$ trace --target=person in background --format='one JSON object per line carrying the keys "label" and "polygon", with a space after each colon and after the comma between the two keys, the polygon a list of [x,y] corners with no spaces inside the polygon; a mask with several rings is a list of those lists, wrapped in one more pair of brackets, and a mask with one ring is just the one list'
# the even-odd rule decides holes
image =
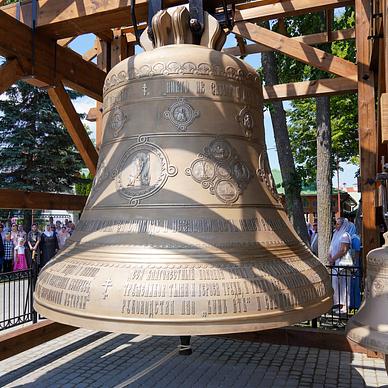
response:
{"label": "person in background", "polygon": [[66,240],[70,237],[70,234],[67,229],[65,225],[63,225],[61,229],[57,234],[58,243],[59,249],[62,249],[65,245]]}
{"label": "person in background", "polygon": [[3,272],[12,272],[13,268],[14,256],[14,252],[15,246],[12,240],[11,239],[11,232],[6,232],[6,237],[4,243],[4,257],[3,268]]}
{"label": "person in background", "polygon": [[0,272],[2,272],[3,264],[5,253],[4,249],[3,240],[4,239],[0,238]]}
{"label": "person in background", "polygon": [[31,230],[28,234],[27,238],[28,252],[28,258],[27,256],[29,266],[34,270],[36,274],[40,267],[40,246],[39,246],[41,238],[41,234],[38,229],[38,225],[35,223],[33,224],[32,225]]}
{"label": "person in background", "polygon": [[352,309],[358,309],[361,304],[361,287],[362,275],[360,255],[361,251],[361,239],[358,233],[354,224],[352,223],[347,232],[348,232],[351,238],[350,250],[354,265],[354,268],[351,269],[350,290],[350,300],[349,307]]}
{"label": "person in background", "polygon": [[16,246],[14,249],[15,254],[14,255],[14,261],[13,270],[15,271],[24,270],[28,269],[25,253],[26,248],[25,245],[25,241],[23,238],[19,238]]}
{"label": "person in background", "polygon": [[74,233],[75,228],[75,224],[71,221],[69,221],[68,227],[70,235],[72,235],[73,231]]}
{"label": "person in background", "polygon": [[17,236],[20,238],[24,238],[22,239],[26,240],[27,234],[24,230],[23,225],[19,224],[21,225],[18,225],[17,230]]}
{"label": "person in background", "polygon": [[55,255],[59,248],[58,245],[58,241],[55,232],[55,226],[53,225],[47,224],[46,226],[46,230],[42,233],[41,238],[41,249],[42,253],[41,260],[41,267],[42,267],[47,264],[48,261]]}
{"label": "person in background", "polygon": [[6,231],[4,229],[4,225],[2,224],[0,224],[0,232],[1,238],[3,241],[4,243],[6,235]]}
{"label": "person in background", "polygon": [[15,223],[13,223],[11,227],[11,239],[16,247],[17,244],[18,238],[18,233],[17,224]]}
{"label": "person in background", "polygon": [[[338,266],[341,259],[347,252],[350,248],[351,241],[350,236],[347,232],[349,225],[349,221],[345,218],[341,217],[336,220],[335,231],[333,235],[329,250],[328,260],[330,265],[334,266]],[[334,312],[347,312],[349,293],[347,293],[347,276],[341,272],[341,268],[332,268],[332,285],[334,292],[333,298],[334,300]]]}
{"label": "person in background", "polygon": [[61,221],[57,220],[55,224],[56,228],[56,233],[58,234],[61,230]]}
{"label": "person in background", "polygon": [[10,232],[11,230],[11,224],[9,220],[7,220],[4,225],[4,231],[6,232]]}
{"label": "person in background", "polygon": [[310,244],[312,252],[317,256],[318,254],[318,234],[317,223],[316,220],[313,224],[313,233],[311,237],[311,242]]}

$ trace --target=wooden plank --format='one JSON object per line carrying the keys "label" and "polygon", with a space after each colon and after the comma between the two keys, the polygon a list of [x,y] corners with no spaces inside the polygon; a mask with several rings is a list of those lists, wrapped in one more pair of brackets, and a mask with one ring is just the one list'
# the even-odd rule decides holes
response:
{"label": "wooden plank", "polygon": [[318,12],[324,10],[352,5],[355,2],[351,0],[286,0],[246,9],[236,9],[235,17],[235,21],[246,21],[251,20],[251,21],[275,19],[298,15],[313,12]]}
{"label": "wooden plank", "polygon": [[95,42],[92,48],[85,52],[82,57],[83,57],[84,60],[89,61],[90,61],[97,57],[98,52],[97,47],[97,43]]}
{"label": "wooden plank", "polygon": [[85,205],[87,197],[75,195],[53,193],[31,192],[8,189],[0,189],[0,208],[7,209],[31,209],[54,210],[75,210],[82,211]]}
{"label": "wooden plank", "polygon": [[[97,49],[98,53],[97,58],[97,64],[99,68],[107,72],[111,69],[111,43],[107,42],[103,40],[98,40],[97,45]],[[96,107],[96,147],[99,151],[102,141],[102,137],[103,133],[102,128],[102,106],[101,102],[97,102]]]}
{"label": "wooden plank", "polygon": [[17,59],[11,59],[6,61],[3,65],[0,66],[0,95],[4,92],[11,86],[21,78],[23,73]]}
{"label": "wooden plank", "polygon": [[[388,93],[383,93],[380,98],[380,105],[381,125],[382,132],[381,134],[382,138],[382,142],[388,144]],[[386,159],[388,159],[388,156],[386,156]],[[385,161],[388,162],[388,160]]]}
{"label": "wooden plank", "polygon": [[[309,45],[314,45],[329,42],[339,41],[344,40],[351,39],[355,38],[355,29],[351,28],[342,30],[332,31],[329,39],[329,34],[326,32],[307,35],[303,36],[293,37],[290,39],[308,44]],[[253,54],[257,53],[273,51],[270,47],[265,46],[261,44],[250,44],[245,46],[245,55]],[[227,48],[222,51],[230,55],[240,56],[240,47],[233,47],[231,48]]]}
{"label": "wooden plank", "polygon": [[90,108],[87,114],[86,119],[86,120],[91,122],[95,122],[97,118],[97,109],[95,106],[94,108]]}
{"label": "wooden plank", "polygon": [[375,212],[376,202],[376,190],[374,182],[376,177],[377,169],[377,132],[375,118],[374,74],[369,67],[371,51],[370,43],[368,36],[370,32],[371,10],[371,5],[369,0],[355,0],[356,20],[356,40],[358,71],[358,113],[360,156],[360,172],[361,188],[362,210],[363,215],[362,224],[362,235],[364,274],[367,272],[366,263],[366,254],[371,250],[379,246]]}
{"label": "wooden plank", "polygon": [[[106,31],[110,29],[130,25],[130,12],[131,0],[81,0],[77,1],[69,0],[58,0],[54,1],[38,0],[38,8],[37,22],[38,30],[58,39],[85,33]],[[316,12],[326,9],[340,7],[353,4],[354,0],[286,0],[282,1],[257,1],[237,5],[236,20],[254,20],[284,17],[311,12]],[[147,0],[136,0],[136,13],[138,24],[147,21]],[[31,22],[31,2],[23,2],[21,5],[20,20],[29,26]],[[187,0],[164,0],[164,7],[169,7],[187,3]],[[11,4],[1,9],[16,18],[17,10],[17,5]],[[226,0],[231,3],[236,0]],[[215,3],[220,5],[220,0]]]}
{"label": "wooden plank", "polygon": [[74,107],[71,100],[63,86],[60,84],[54,88],[50,88],[48,91],[49,96],[57,110],[73,141],[81,156],[92,175],[96,175],[96,170],[98,159],[98,154],[85,129],[81,121],[79,116]]}
{"label": "wooden plank", "polygon": [[56,44],[56,43],[44,35],[37,33],[35,39],[35,63],[32,63],[32,29],[1,11],[0,12],[0,54],[8,58],[18,58],[20,64],[25,75],[28,76],[33,74],[40,81],[48,85],[55,85],[58,79],[62,79],[66,85],[95,99],[102,101],[102,93],[103,85],[106,73],[97,68],[94,64],[83,60],[81,56],[69,49]]}
{"label": "wooden plank", "polygon": [[3,334],[0,337],[0,361],[30,349],[34,347],[78,329],[77,327],[66,325],[48,320],[45,320],[38,323]]}
{"label": "wooden plank", "polygon": [[357,92],[357,81],[347,79],[339,77],[340,78],[327,79],[323,79],[312,81],[296,82],[263,87],[263,96],[265,101],[287,100],[320,96],[325,95],[334,95]]}
{"label": "wooden plank", "polygon": [[61,46],[66,47],[73,41],[78,37],[76,36],[71,37],[62,39],[58,39],[57,42],[57,44]]}
{"label": "wooden plank", "polygon": [[383,11],[383,24],[384,34],[383,32],[384,38],[383,36],[384,42],[384,55],[385,61],[384,65],[385,83],[385,91],[388,92],[388,1],[384,0],[382,5]]}
{"label": "wooden plank", "polygon": [[357,80],[357,66],[353,63],[325,52],[301,42],[295,40],[252,23],[246,22],[239,22],[234,26],[233,31],[236,34],[277,51],[324,71],[349,79]]}

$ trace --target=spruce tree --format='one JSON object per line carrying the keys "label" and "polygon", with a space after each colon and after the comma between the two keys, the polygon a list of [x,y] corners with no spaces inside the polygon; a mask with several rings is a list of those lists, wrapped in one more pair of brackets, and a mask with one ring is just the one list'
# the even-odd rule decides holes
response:
{"label": "spruce tree", "polygon": [[[71,192],[75,183],[79,180],[80,170],[84,165],[71,139],[46,91],[32,86],[23,82],[18,82],[5,92],[5,98],[0,101],[0,187],[31,191],[54,192]],[[72,98],[78,96],[73,92],[69,92]]]}

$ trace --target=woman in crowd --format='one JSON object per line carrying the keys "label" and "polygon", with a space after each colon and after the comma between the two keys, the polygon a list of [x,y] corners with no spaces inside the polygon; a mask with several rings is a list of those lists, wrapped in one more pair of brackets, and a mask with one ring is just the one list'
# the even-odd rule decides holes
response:
{"label": "woman in crowd", "polygon": [[13,270],[15,271],[28,269],[25,253],[25,240],[22,238],[18,238],[18,243],[14,250],[15,253],[14,258],[14,263]]}
{"label": "woman in crowd", "polygon": [[68,231],[66,226],[64,224],[61,228],[61,230],[57,233],[57,237],[58,241],[59,249],[61,249],[64,247],[66,240],[70,237],[70,233]]}
{"label": "woman in crowd", "polygon": [[24,230],[23,225],[21,225],[21,224],[17,226],[17,234],[18,238],[24,238],[22,239],[26,240],[27,234]]}
{"label": "woman in crowd", "polygon": [[15,223],[13,223],[11,227],[11,239],[16,247],[17,244],[18,242],[18,231],[17,224]]}
{"label": "woman in crowd", "polygon": [[3,272],[12,272],[13,268],[14,256],[15,245],[11,239],[11,232],[6,232],[6,236],[4,242],[4,255]]}
{"label": "woman in crowd", "polygon": [[29,266],[35,270],[33,271],[37,271],[40,267],[40,246],[41,234],[38,229],[38,225],[35,223],[33,224],[32,225],[31,230],[28,234],[27,238],[27,242],[29,250],[28,251],[29,253],[28,258]]}
{"label": "woman in crowd", "polygon": [[[335,231],[332,238],[329,250],[328,260],[331,265],[336,266],[340,265],[341,258],[346,255],[346,254],[350,248],[351,241],[350,236],[347,232],[349,227],[349,223],[347,219],[341,217],[336,220]],[[342,270],[339,268],[332,268],[332,284],[334,291],[334,296],[333,294],[335,312],[346,312],[347,310],[349,295],[347,283],[348,283],[347,279],[346,270]]]}
{"label": "woman in crowd", "polygon": [[41,248],[42,252],[41,263],[40,262],[41,266],[42,267],[47,264],[47,263],[55,254],[58,250],[59,249],[58,244],[58,242],[55,231],[55,225],[46,224],[46,230],[42,233],[41,238]]}

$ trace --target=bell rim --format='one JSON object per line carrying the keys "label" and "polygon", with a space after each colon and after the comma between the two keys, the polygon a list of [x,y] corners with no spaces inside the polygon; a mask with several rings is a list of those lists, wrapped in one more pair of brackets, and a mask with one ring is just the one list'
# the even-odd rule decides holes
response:
{"label": "bell rim", "polygon": [[[167,320],[148,320],[144,319],[112,317],[97,318],[93,316],[72,311],[53,308],[42,304],[34,296],[34,307],[40,314],[63,324],[95,330],[132,334],[147,334],[168,336],[191,335],[208,335],[227,334],[272,329],[291,325],[306,320],[312,319],[330,310],[332,303],[332,295],[307,306],[300,306],[288,311],[279,311],[247,316],[230,317],[222,319],[218,318],[208,318],[202,321],[198,320],[183,320],[179,321]],[[108,330],[107,325],[112,325]],[[48,315],[55,315],[52,318]]]}

